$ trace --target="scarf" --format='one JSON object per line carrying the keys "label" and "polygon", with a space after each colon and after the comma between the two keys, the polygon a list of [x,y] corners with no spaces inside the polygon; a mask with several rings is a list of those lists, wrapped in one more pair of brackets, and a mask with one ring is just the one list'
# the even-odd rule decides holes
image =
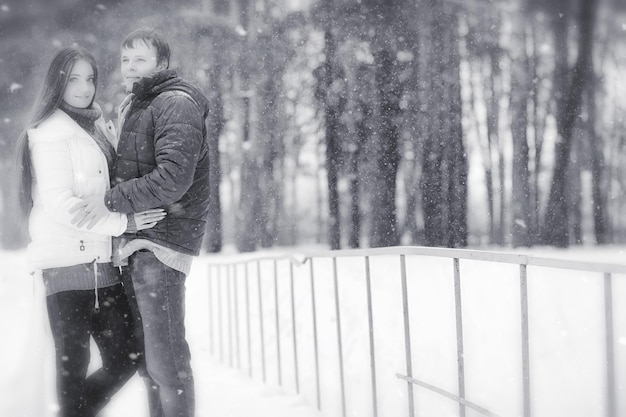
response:
{"label": "scarf", "polygon": [[111,172],[116,156],[116,152],[113,146],[102,132],[97,129],[95,123],[102,115],[102,112],[100,108],[93,104],[90,108],[76,108],[62,101],[60,107],[67,114],[93,138],[106,158],[109,172]]}
{"label": "scarf", "polygon": [[135,93],[129,93],[123,100],[120,104],[118,110],[118,121],[117,132],[121,135],[123,125],[127,114],[135,97]]}

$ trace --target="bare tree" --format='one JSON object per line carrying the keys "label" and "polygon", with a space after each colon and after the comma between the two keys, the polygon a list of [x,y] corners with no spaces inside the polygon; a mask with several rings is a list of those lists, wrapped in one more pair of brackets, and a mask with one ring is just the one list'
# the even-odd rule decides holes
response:
{"label": "bare tree", "polygon": [[467,245],[467,166],[461,122],[460,65],[456,11],[448,4],[431,0],[427,3],[430,15],[429,34],[433,50],[428,60],[429,99],[428,103],[430,122],[428,132],[423,151],[422,199],[423,203],[426,244],[432,246],[461,247]]}
{"label": "bare tree", "polygon": [[253,9],[250,0],[238,0],[241,25],[245,33],[245,40],[238,65],[239,96],[242,101],[243,115],[241,150],[242,155],[240,192],[235,235],[237,248],[242,252],[249,252],[255,250],[259,237],[260,231],[256,216],[259,210],[260,198],[258,191],[258,169],[256,161],[256,155],[254,131],[256,118],[256,114],[254,82],[252,78],[254,53],[255,48],[256,30],[252,16]]}
{"label": "bare tree", "polygon": [[511,93],[510,98],[511,106],[511,129],[513,144],[512,175],[512,246],[530,246],[531,242],[530,229],[529,168],[529,151],[527,135],[528,117],[527,93],[531,86],[529,75],[529,66],[526,48],[527,43],[525,21],[522,16],[514,16],[512,20],[514,28],[511,49],[512,58],[511,73]]}
{"label": "bare tree", "polygon": [[530,215],[530,233],[533,244],[541,241],[540,231],[540,190],[539,179],[542,172],[542,161],[546,123],[547,118],[550,113],[551,94],[552,90],[545,74],[551,73],[551,69],[544,69],[545,63],[540,51],[540,42],[543,37],[539,32],[541,29],[536,19],[531,19],[529,26],[529,34],[531,38],[532,52],[529,58],[531,86],[531,101],[532,109],[529,113],[533,133],[531,140],[532,144],[533,156],[529,161],[530,174],[529,189],[529,195],[531,203]]}
{"label": "bare tree", "polygon": [[[488,149],[491,159],[489,176],[491,191],[491,201],[493,221],[493,228],[490,235],[492,243],[503,244],[506,226],[506,170],[504,152],[504,141],[500,134],[500,102],[503,95],[503,85],[501,65],[502,52],[499,43],[497,34],[496,38],[487,43],[487,61],[488,65],[487,74],[484,78],[485,82],[485,90],[488,94],[487,103],[487,135]],[[499,33],[500,22],[497,20],[491,25],[496,27],[495,34]],[[495,158],[491,155],[495,154]]]}
{"label": "bare tree", "polygon": [[597,79],[594,77],[588,88],[587,100],[589,119],[588,134],[590,139],[591,157],[592,189],[592,208],[595,238],[597,244],[605,244],[611,242],[608,230],[607,193],[608,189],[606,179],[606,174],[604,152],[604,144],[601,136],[597,131],[597,106],[596,102],[597,98]]}
{"label": "bare tree", "polygon": [[376,70],[376,85],[378,90],[379,102],[380,131],[377,145],[376,172],[376,191],[372,195],[372,215],[370,231],[370,246],[375,247],[398,245],[399,241],[396,212],[396,181],[400,157],[399,152],[399,134],[397,126],[400,110],[400,90],[396,75],[398,71],[394,68],[397,64],[392,56],[392,52],[387,49],[381,49],[375,54]]}
{"label": "bare tree", "polygon": [[483,165],[485,184],[489,243],[503,244],[506,226],[506,193],[507,175],[504,154],[505,143],[501,135],[501,105],[505,93],[503,65],[506,52],[500,42],[503,20],[499,2],[487,7],[481,2],[469,4],[464,8],[467,12],[461,22],[467,27],[467,34],[461,41],[464,58],[470,71],[468,83],[469,98],[466,100],[469,113],[468,128],[472,129],[477,140]]}
{"label": "bare tree", "polygon": [[222,85],[222,65],[218,58],[216,61],[209,76],[212,85],[211,92],[208,96],[211,104],[211,110],[207,119],[206,127],[209,144],[209,185],[210,189],[209,212],[207,219],[207,225],[203,245],[204,249],[209,252],[220,252],[223,244],[221,198],[220,194],[221,172],[221,162],[219,146],[221,136],[226,122],[224,114],[223,98],[221,89]]}
{"label": "bare tree", "polygon": [[325,165],[327,178],[328,202],[328,226],[329,242],[331,249],[339,249],[341,245],[340,205],[338,189],[338,179],[341,151],[339,133],[341,114],[345,105],[345,99],[339,93],[342,89],[343,79],[342,70],[336,63],[337,42],[332,18],[334,5],[332,0],[323,0],[323,5],[325,17],[324,22],[324,45],[325,59],[323,64],[316,72],[317,78],[319,82],[317,95],[323,107],[325,132]]}
{"label": "bare tree", "polygon": [[371,71],[368,64],[359,63],[353,72],[353,79],[355,95],[353,102],[354,109],[352,110],[354,126],[354,140],[349,151],[349,161],[348,172],[350,195],[350,227],[348,233],[348,244],[350,248],[357,248],[361,246],[361,241],[362,221],[363,217],[361,209],[361,193],[363,172],[362,161],[370,136],[370,125],[373,112],[372,105],[367,98],[367,93],[371,90],[370,73]]}
{"label": "bare tree", "polygon": [[[555,147],[555,157],[551,188],[545,214],[543,232],[544,243],[560,247],[567,247],[570,243],[569,222],[569,214],[567,208],[567,177],[573,138],[573,132],[576,120],[579,115],[584,92],[592,73],[593,36],[595,20],[596,0],[585,0],[580,3],[578,18],[579,35],[578,44],[578,56],[572,72],[571,78],[564,78],[569,81],[565,87],[561,86],[558,91],[562,96],[563,100],[558,112],[557,127],[559,137]],[[558,39],[567,39],[567,25],[564,19],[556,18],[554,30]],[[557,42],[556,48],[557,52],[563,47],[562,42]]]}
{"label": "bare tree", "polygon": [[407,234],[411,244],[423,244],[423,226],[417,221],[422,219],[421,213],[420,184],[422,167],[420,163],[419,152],[423,147],[422,143],[424,139],[427,123],[423,104],[425,100],[425,93],[422,87],[424,66],[422,56],[424,52],[419,42],[415,42],[412,51],[413,55],[412,66],[414,82],[408,83],[405,89],[410,103],[407,113],[409,142],[406,146],[406,150],[409,154],[405,154],[403,159],[405,179],[406,210],[404,216],[404,225],[402,229],[403,234]]}

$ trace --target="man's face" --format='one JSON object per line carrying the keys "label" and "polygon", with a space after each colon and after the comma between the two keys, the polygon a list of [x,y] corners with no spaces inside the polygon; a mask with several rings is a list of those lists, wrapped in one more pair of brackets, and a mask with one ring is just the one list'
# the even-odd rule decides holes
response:
{"label": "man's face", "polygon": [[137,82],[143,77],[148,76],[163,66],[157,64],[157,52],[155,47],[149,43],[141,41],[136,41],[131,48],[122,47],[121,54],[121,71],[125,87],[128,92],[132,91],[133,84]]}

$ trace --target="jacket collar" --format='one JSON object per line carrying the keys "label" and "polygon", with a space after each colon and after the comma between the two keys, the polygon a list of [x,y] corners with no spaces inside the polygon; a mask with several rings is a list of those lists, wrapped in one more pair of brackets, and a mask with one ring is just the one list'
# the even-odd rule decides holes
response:
{"label": "jacket collar", "polygon": [[156,95],[171,85],[176,83],[181,80],[177,75],[176,70],[165,69],[156,72],[146,77],[144,77],[136,83],[133,87],[132,93],[139,98],[146,96]]}
{"label": "jacket collar", "polygon": [[37,126],[37,128],[29,129],[28,133],[30,142],[31,141],[67,138],[74,135],[84,136],[93,141],[93,139],[79,124],[66,113],[60,109],[56,109],[49,117]]}

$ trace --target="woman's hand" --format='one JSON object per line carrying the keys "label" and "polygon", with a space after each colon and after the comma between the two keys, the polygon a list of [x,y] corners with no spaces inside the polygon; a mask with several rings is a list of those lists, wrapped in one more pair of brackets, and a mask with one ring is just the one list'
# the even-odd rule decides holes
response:
{"label": "woman's hand", "polygon": [[91,229],[101,220],[108,216],[110,213],[104,203],[104,200],[102,196],[89,196],[84,198],[72,206],[69,210],[70,214],[75,214],[71,221],[72,224],[79,228],[85,226],[89,229]]}
{"label": "woman's hand", "polygon": [[[134,220],[136,231],[152,228],[153,227],[166,216],[166,212],[162,209],[151,209],[146,211],[132,214]],[[132,230],[127,230],[128,233]]]}

